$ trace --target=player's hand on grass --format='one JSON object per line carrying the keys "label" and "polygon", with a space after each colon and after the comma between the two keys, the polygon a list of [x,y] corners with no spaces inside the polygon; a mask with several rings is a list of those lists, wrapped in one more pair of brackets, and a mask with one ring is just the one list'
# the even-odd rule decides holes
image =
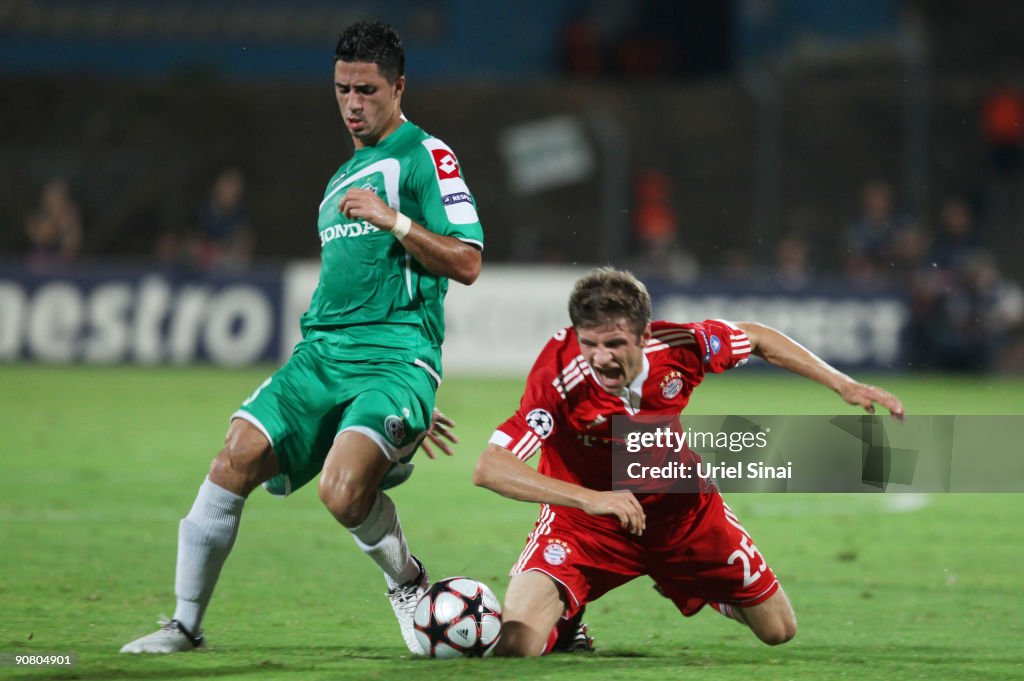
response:
{"label": "player's hand on grass", "polygon": [[339,212],[349,219],[357,219],[364,220],[377,227],[389,232],[395,225],[397,212],[386,204],[376,193],[368,189],[353,188],[346,191],[339,204],[338,208]]}
{"label": "player's hand on grass", "polygon": [[870,414],[875,414],[875,403],[881,404],[897,419],[901,421],[905,418],[904,407],[898,398],[884,389],[854,381],[852,381],[841,386],[838,391],[841,397],[849,404],[862,407]]}
{"label": "player's hand on grass", "polygon": [[643,508],[631,492],[603,491],[604,492],[592,491],[581,506],[582,510],[591,515],[604,516],[613,515],[617,517],[622,528],[633,534],[639,536],[644,532],[646,519]]}
{"label": "player's hand on grass", "polygon": [[452,456],[453,452],[449,443],[457,444],[459,440],[452,429],[456,426],[455,422],[435,407],[432,417],[431,425],[426,437],[421,445],[425,454],[431,459],[436,459],[435,447],[448,456]]}

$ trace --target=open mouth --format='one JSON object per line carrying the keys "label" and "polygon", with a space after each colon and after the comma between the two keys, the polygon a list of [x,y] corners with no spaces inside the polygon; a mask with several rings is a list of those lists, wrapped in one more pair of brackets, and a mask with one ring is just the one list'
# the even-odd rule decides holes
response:
{"label": "open mouth", "polygon": [[604,367],[602,368],[595,368],[594,371],[599,383],[604,389],[613,391],[617,390],[621,387],[623,379],[623,371],[618,367]]}

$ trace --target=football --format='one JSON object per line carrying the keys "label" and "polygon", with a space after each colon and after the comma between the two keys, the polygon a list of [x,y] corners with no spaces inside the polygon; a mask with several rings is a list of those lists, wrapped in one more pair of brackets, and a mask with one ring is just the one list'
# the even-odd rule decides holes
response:
{"label": "football", "polygon": [[415,635],[423,650],[423,654],[439,658],[472,657],[483,657],[492,650],[499,637],[501,629],[501,609],[499,601],[491,589],[481,582],[465,577],[452,577],[435,582],[418,602],[414,613]]}

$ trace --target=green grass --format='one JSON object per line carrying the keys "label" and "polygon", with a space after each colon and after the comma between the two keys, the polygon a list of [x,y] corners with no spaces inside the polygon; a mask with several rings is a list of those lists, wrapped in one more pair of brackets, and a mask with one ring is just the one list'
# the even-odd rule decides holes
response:
{"label": "green grass", "polygon": [[[470,673],[481,679],[738,679],[1003,679],[1024,677],[1024,634],[1021,532],[1024,495],[927,495],[923,507],[902,504],[892,495],[733,495],[729,500],[783,582],[800,618],[796,640],[777,649],[764,646],[742,627],[706,610],[687,620],[639,579],[590,606],[587,619],[598,639],[599,653],[532,660],[438,661],[408,658],[385,598],[383,578],[321,507],[311,487],[282,502],[257,490],[249,501],[237,545],[225,569],[205,623],[211,648],[197,654],[143,658],[118,655],[119,645],[154,628],[158,613],[172,613],[177,521],[186,513],[236,405],[262,380],[268,369],[236,371],[210,369],[58,368],[0,365],[0,454],[5,467],[0,490],[0,653],[77,652],[75,669],[0,669],[0,677],[18,679],[270,679],[449,678]],[[470,484],[471,469],[490,432],[518,403],[521,380],[449,379],[438,403],[459,422],[460,444],[456,458],[420,462],[413,482],[393,491],[413,550],[425,559],[435,577],[466,573],[504,593],[507,573],[536,517],[536,507],[505,500]],[[691,409],[703,413],[852,413],[836,397],[805,381],[774,374],[738,373],[709,379],[696,393]],[[1024,407],[1024,383],[1010,380],[901,376],[872,378],[902,397],[910,414],[1015,414]]]}

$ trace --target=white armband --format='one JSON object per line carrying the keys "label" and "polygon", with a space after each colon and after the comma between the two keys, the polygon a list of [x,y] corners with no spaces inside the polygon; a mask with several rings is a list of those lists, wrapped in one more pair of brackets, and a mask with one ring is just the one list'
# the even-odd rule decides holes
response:
{"label": "white armband", "polygon": [[397,240],[402,241],[409,233],[411,229],[412,223],[411,219],[407,216],[397,211],[396,221],[394,226],[391,231],[392,234]]}

